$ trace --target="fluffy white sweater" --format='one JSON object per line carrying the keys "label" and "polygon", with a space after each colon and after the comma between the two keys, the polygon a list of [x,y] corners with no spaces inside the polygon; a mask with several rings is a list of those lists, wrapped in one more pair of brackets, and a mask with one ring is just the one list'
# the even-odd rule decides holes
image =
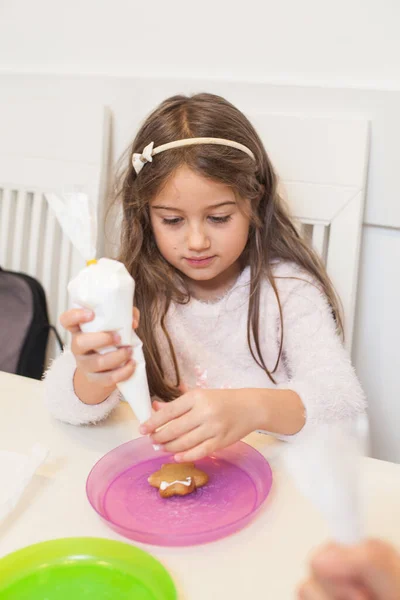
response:
{"label": "fluffy white sweater", "polygon": [[[246,268],[241,274],[232,289],[216,302],[207,303],[192,299],[188,305],[172,305],[165,321],[174,346],[182,378],[188,387],[199,385],[210,388],[277,388],[294,390],[301,398],[306,409],[306,430],[320,423],[349,422],[364,412],[366,407],[365,397],[353,369],[347,352],[339,339],[327,300],[310,278],[291,263],[282,262],[275,265],[274,272],[283,310],[284,330],[283,356],[274,375],[277,385],[273,384],[267,375],[256,363],[251,355],[247,341],[247,320],[249,293],[250,268]],[[117,391],[106,400],[97,406],[84,405],[74,393],[73,382],[75,359],[68,349],[52,365],[45,378],[46,399],[50,412],[58,419],[74,424],[94,423],[105,418],[121,400]],[[262,285],[260,307],[260,345],[265,364],[271,369],[275,364],[278,355],[280,338],[280,320],[277,300],[270,284],[265,280]],[[159,329],[156,333],[167,377],[172,382],[176,381],[164,334]]]}

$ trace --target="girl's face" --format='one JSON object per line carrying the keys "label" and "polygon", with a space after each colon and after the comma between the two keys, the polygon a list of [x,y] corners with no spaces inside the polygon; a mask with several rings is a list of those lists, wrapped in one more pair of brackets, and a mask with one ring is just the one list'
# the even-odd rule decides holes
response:
{"label": "girl's face", "polygon": [[216,291],[220,292],[236,278],[240,270],[239,259],[246,245],[249,233],[250,219],[240,211],[233,191],[227,185],[210,180],[194,172],[186,166],[182,166],[175,173],[160,192],[150,203],[150,214],[153,231],[158,248],[165,259],[188,278],[192,284],[193,293],[199,292],[199,296],[207,298],[208,294]]}

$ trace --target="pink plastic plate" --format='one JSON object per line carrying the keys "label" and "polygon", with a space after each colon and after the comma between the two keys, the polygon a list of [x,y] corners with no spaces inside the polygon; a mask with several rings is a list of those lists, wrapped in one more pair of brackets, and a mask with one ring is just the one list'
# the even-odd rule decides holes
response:
{"label": "pink plastic plate", "polygon": [[143,543],[165,546],[186,546],[205,543],[224,537],[244,527],[252,518],[268,495],[272,484],[272,473],[269,464],[259,452],[244,442],[239,442],[194,464],[209,475],[209,484],[184,497],[161,498],[157,489],[150,486],[147,480],[150,474],[158,470],[164,463],[173,462],[173,457],[161,451],[155,451],[148,438],[143,437],[121,445],[107,454],[94,466],[87,480],[87,495],[92,506],[103,519],[116,531],[123,536]]}

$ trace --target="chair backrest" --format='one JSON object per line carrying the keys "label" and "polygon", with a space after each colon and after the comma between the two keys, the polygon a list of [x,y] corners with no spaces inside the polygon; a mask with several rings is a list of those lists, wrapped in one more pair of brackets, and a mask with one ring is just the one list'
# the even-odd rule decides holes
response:
{"label": "chair backrest", "polygon": [[369,122],[364,118],[313,117],[295,115],[269,114],[250,116],[260,135],[281,180],[282,192],[288,203],[292,213],[299,224],[299,229],[315,248],[324,261],[343,305],[346,346],[351,349],[354,323],[360,246],[365,196],[369,147]]}
{"label": "chair backrest", "polygon": [[[3,133],[0,140],[0,266],[7,269],[24,272],[36,278],[42,283],[47,297],[50,322],[57,325],[60,314],[68,308],[67,283],[84,266],[82,259],[62,231],[45,198],[46,192],[59,192],[82,191],[89,194],[96,204],[100,220],[104,214],[108,179],[110,112],[102,106],[64,105],[50,103],[46,106],[22,103],[0,107],[0,128]],[[56,355],[56,346],[51,342],[49,350],[49,357]],[[101,237],[99,244],[100,252],[104,241]],[[67,333],[60,331],[65,342]]]}

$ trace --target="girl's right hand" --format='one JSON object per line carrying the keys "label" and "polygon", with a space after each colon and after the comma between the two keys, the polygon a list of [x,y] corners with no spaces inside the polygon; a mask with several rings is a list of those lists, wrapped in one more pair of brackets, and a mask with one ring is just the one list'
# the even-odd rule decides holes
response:
{"label": "girl's right hand", "polygon": [[[127,379],[134,373],[135,365],[132,355],[132,347],[120,347],[116,350],[103,354],[97,354],[99,349],[111,346],[118,346],[121,342],[120,335],[111,332],[83,333],[79,326],[94,319],[94,312],[84,309],[72,309],[63,313],[60,318],[61,325],[72,334],[71,350],[75,357],[77,368],[87,381],[96,384],[96,388],[103,389],[106,395],[115,389],[116,384]],[[134,307],[132,328],[137,329],[139,322],[139,311]]]}

